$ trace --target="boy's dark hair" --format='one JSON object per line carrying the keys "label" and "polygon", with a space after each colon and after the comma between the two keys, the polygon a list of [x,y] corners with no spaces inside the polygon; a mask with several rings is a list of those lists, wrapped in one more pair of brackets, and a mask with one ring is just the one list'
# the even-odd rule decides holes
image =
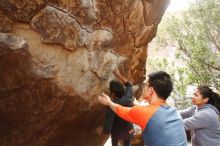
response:
{"label": "boy's dark hair", "polygon": [[112,94],[113,92],[115,96],[119,98],[121,98],[123,96],[124,92],[124,88],[123,84],[122,84],[118,81],[112,80],[110,83],[110,91]]}
{"label": "boy's dark hair", "polygon": [[197,88],[202,96],[202,98],[209,98],[208,103],[209,104],[210,104],[214,106],[220,111],[220,96],[215,92],[207,86],[201,85],[202,86],[198,86]]}
{"label": "boy's dark hair", "polygon": [[163,71],[157,71],[159,72],[155,72],[148,75],[149,79],[149,86],[152,86],[154,89],[158,96],[166,100],[170,95],[171,91],[172,93],[173,88],[173,84],[171,78],[169,74]]}

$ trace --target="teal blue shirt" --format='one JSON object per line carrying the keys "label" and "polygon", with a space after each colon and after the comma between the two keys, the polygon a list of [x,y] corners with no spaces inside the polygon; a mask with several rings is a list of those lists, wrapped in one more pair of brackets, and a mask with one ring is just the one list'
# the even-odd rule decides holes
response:
{"label": "teal blue shirt", "polygon": [[165,105],[161,105],[151,118],[148,123],[144,130],[143,135],[144,142],[146,146],[187,146],[187,141],[186,134],[184,128],[183,121],[181,117],[175,108]]}

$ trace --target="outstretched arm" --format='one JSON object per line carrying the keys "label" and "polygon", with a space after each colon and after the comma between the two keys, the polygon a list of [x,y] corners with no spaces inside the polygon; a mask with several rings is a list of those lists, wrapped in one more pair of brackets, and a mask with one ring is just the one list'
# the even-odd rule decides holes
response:
{"label": "outstretched arm", "polygon": [[111,101],[110,97],[107,95],[103,93],[101,96],[98,96],[98,99],[101,104],[108,106],[112,109],[112,111],[116,112],[116,107],[120,105],[118,104],[117,104]]}
{"label": "outstretched arm", "polygon": [[133,105],[133,100],[132,95],[133,97],[132,85],[125,77],[121,75],[120,71],[117,69],[113,71],[114,74],[117,78],[119,80],[124,84],[126,88],[125,87],[124,95],[124,99],[120,100],[125,104],[131,106]]}
{"label": "outstretched arm", "polygon": [[191,117],[193,115],[194,115],[196,109],[195,106],[191,106],[193,107],[188,108],[185,110],[180,110],[179,112],[183,120],[184,119]]}
{"label": "outstretched arm", "polygon": [[141,126],[143,130],[145,128],[146,124],[149,120],[150,118],[157,109],[159,107],[153,107],[153,110],[149,105],[148,107],[142,106],[129,107],[125,107],[115,103],[110,100],[109,96],[103,93],[101,96],[98,96],[98,99],[101,104],[108,106],[120,117],[125,120],[129,122],[134,123]]}
{"label": "outstretched arm", "polygon": [[[103,93],[101,96],[98,96],[98,99],[101,104],[108,106],[112,109],[112,111],[125,120],[131,122],[133,122],[128,116],[130,109],[131,108],[125,107],[124,107],[116,103],[112,102],[109,96]],[[119,115],[118,112],[120,112],[116,110],[119,108],[121,109],[121,113],[123,114]],[[123,115],[123,116],[120,115],[124,114]]]}
{"label": "outstretched arm", "polygon": [[117,69],[113,71],[113,73],[116,77],[116,78],[122,82],[124,84],[128,82],[128,81],[125,77],[121,75],[120,71]]}
{"label": "outstretched arm", "polygon": [[186,118],[183,120],[184,124],[184,126],[185,130],[196,129],[206,128],[210,126],[210,117],[209,113],[205,113],[208,111],[200,111],[202,112],[198,112],[194,115],[192,117]]}

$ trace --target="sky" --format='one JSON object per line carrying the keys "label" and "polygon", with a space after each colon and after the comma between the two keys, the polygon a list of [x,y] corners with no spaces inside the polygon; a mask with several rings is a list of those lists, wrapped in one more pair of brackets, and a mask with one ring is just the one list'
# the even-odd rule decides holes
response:
{"label": "sky", "polygon": [[170,3],[169,7],[168,7],[167,11],[172,12],[182,11],[188,8],[190,3],[191,2],[194,0],[171,0]]}

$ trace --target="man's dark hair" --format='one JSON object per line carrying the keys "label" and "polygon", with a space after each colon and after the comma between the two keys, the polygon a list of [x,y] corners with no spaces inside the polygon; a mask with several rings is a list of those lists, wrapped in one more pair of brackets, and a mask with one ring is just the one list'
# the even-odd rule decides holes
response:
{"label": "man's dark hair", "polygon": [[124,88],[122,84],[118,81],[112,80],[110,83],[110,91],[112,94],[113,92],[115,96],[119,98],[121,98],[123,96],[124,92]]}
{"label": "man's dark hair", "polygon": [[158,96],[166,100],[170,95],[171,91],[172,93],[173,88],[173,84],[171,78],[169,74],[163,71],[157,71],[159,72],[155,72],[148,75],[149,79],[149,86],[152,86],[154,89]]}

